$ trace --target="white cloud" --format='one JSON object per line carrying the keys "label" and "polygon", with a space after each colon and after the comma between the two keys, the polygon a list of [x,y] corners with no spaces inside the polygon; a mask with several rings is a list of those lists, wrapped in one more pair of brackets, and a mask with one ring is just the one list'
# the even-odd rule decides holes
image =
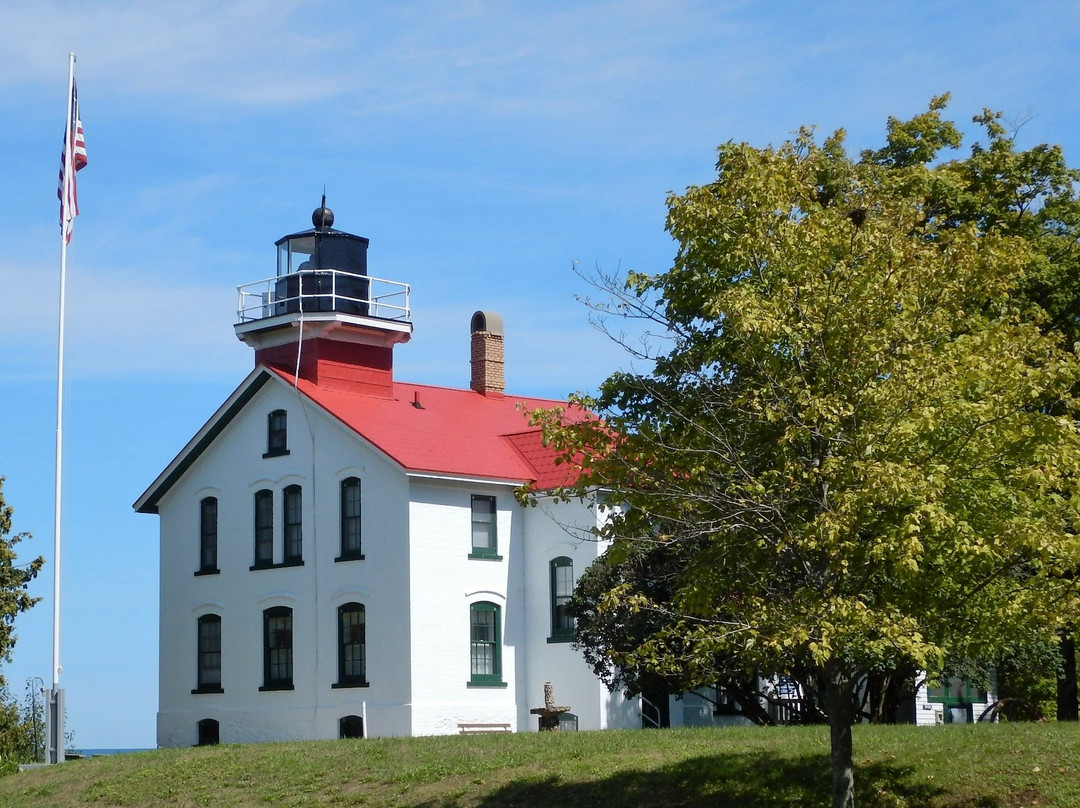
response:
{"label": "white cloud", "polygon": [[40,1],[6,9],[0,43],[9,63],[0,75],[0,86],[48,81],[58,73],[58,63],[70,49],[78,54],[81,72],[128,93],[156,96],[166,105],[176,93],[189,93],[239,103],[267,104],[272,93],[279,103],[290,96],[316,98],[330,90],[316,70],[296,72],[297,63],[316,65],[322,48],[337,36],[334,31],[317,32],[305,27],[296,12],[304,6],[295,0],[281,0],[273,4],[252,0],[217,2],[205,0],[169,0],[152,3],[136,2],[87,3],[64,0]]}

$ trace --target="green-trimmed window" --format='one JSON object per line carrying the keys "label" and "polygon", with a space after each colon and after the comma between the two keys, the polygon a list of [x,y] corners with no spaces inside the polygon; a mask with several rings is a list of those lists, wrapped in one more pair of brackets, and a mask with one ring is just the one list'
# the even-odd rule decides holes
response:
{"label": "green-trimmed window", "polygon": [[293,622],[292,609],[285,607],[274,607],[264,611],[264,684],[261,690],[272,690],[293,689]]}
{"label": "green-trimmed window", "polygon": [[499,559],[496,524],[496,500],[495,496],[473,495],[471,499],[471,557]]}
{"label": "green-trimmed window", "polygon": [[949,677],[948,679],[938,683],[927,682],[927,700],[936,703],[940,703],[948,707],[960,706],[985,702],[987,698],[987,692],[974,685],[970,679],[958,677]]}
{"label": "green-trimmed window", "polygon": [[361,504],[362,487],[360,478],[350,477],[341,481],[340,492],[340,553],[339,560],[362,559]]}
{"label": "green-trimmed window", "polygon": [[273,562],[273,532],[274,498],[272,490],[264,489],[254,493],[254,567],[261,567],[271,566]]}
{"label": "green-trimmed window", "polygon": [[298,485],[289,485],[283,491],[284,537],[284,564],[289,565],[302,564],[302,488]]}
{"label": "green-trimmed window", "polygon": [[219,572],[217,565],[218,527],[218,501],[216,497],[205,497],[200,502],[200,561],[199,568],[196,574],[213,574]]}
{"label": "green-trimmed window", "polygon": [[554,559],[550,562],[550,583],[551,641],[572,641],[574,631],[574,621],[567,611],[567,606],[572,595],[574,586],[573,563],[569,557],[562,556]]}
{"label": "green-trimmed window", "polygon": [[338,686],[366,686],[366,613],[364,604],[352,602],[339,606],[338,613],[339,665]]}
{"label": "green-trimmed window", "polygon": [[222,693],[221,662],[221,617],[215,613],[199,617],[197,624],[197,687],[192,693]]}
{"label": "green-trimmed window", "polygon": [[500,608],[491,602],[479,602],[470,605],[470,656],[471,674],[469,684],[473,686],[503,686],[501,666],[501,644],[500,639],[501,629]]}

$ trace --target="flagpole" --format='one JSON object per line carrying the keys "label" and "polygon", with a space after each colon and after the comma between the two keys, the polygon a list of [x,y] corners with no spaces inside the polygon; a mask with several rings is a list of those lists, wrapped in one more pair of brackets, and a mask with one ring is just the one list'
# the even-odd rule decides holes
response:
{"label": "flagpole", "polygon": [[62,501],[63,412],[65,314],[67,249],[69,228],[66,219],[71,216],[68,190],[74,179],[74,139],[76,135],[72,128],[75,53],[69,54],[69,65],[64,157],[64,186],[62,190],[65,221],[61,222],[61,247],[59,303],[55,461],[53,585],[52,689],[49,701],[50,734],[48,738],[47,763],[58,763],[64,761],[64,730],[63,699],[59,684],[61,669],[60,643],[61,599],[61,525]]}

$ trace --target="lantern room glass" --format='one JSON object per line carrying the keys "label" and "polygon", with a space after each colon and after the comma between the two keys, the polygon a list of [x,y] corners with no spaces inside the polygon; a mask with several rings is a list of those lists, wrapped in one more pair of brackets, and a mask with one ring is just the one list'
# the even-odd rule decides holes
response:
{"label": "lantern room glass", "polygon": [[[286,239],[278,244],[277,276],[281,276],[312,268],[313,258],[315,251],[315,235],[308,235]],[[310,266],[303,266],[306,262]]]}

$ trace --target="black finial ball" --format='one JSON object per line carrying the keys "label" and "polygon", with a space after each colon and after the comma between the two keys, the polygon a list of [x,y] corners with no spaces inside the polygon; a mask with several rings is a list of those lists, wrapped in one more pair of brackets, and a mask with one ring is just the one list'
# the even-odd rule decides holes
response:
{"label": "black finial ball", "polygon": [[334,215],[332,211],[324,205],[314,211],[312,215],[312,221],[315,228],[319,230],[323,230],[331,228],[334,223]]}

